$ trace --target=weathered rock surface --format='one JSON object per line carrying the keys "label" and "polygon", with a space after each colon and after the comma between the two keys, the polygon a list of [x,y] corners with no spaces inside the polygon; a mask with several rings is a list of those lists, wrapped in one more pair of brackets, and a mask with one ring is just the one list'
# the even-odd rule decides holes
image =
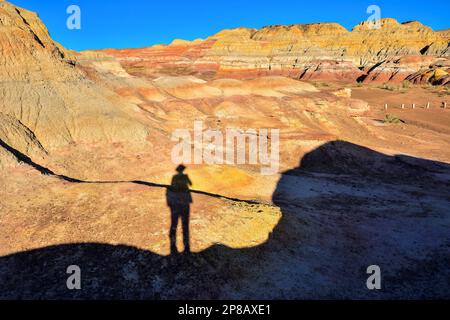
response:
{"label": "weathered rock surface", "polygon": [[[0,9],[0,108],[2,127],[10,126],[2,120],[11,117],[20,122],[26,131],[33,133],[35,139],[48,149],[74,142],[125,141],[144,142],[147,136],[147,129],[135,119],[137,107],[121,100],[118,95],[88,80],[84,74],[74,66],[74,53],[67,51],[51,39],[46,28],[35,13],[14,6],[7,2],[0,2]],[[14,147],[19,148],[12,139],[10,141]]]}
{"label": "weathered rock surface", "polygon": [[[219,77],[247,78],[271,75],[281,75],[303,80],[317,80],[381,82],[401,82],[414,73],[430,68],[437,61],[448,61],[450,39],[446,31],[436,32],[416,21],[401,24],[393,19],[382,19],[380,29],[373,29],[369,23],[364,22],[354,28],[351,32],[336,23],[325,23],[284,26],[269,26],[259,30],[244,28],[225,30],[204,40],[197,40],[192,42],[176,41],[167,46],[161,45],[140,49],[104,50],[109,54],[116,56],[131,74],[152,77],[157,77],[161,74],[182,75],[196,75],[204,79]],[[409,57],[415,57],[415,63]]]}

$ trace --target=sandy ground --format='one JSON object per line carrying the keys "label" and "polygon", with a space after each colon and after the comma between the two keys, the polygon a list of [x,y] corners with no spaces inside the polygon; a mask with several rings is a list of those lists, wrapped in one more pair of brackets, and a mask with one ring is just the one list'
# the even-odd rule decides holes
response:
{"label": "sandy ground", "polygon": [[[324,168],[314,162],[304,160],[301,167],[284,173],[278,182],[271,204],[249,203],[207,195],[195,194],[191,225],[193,254],[169,257],[169,211],[165,204],[164,189],[130,183],[106,184],[80,184],[64,182],[52,177],[40,176],[28,168],[4,178],[19,189],[2,190],[2,199],[12,199],[2,203],[0,225],[2,240],[0,264],[0,275],[3,286],[1,298],[57,298],[80,299],[88,298],[189,299],[388,299],[449,298],[449,240],[450,169],[448,164],[414,158],[397,158],[366,150],[352,144],[339,142],[331,149],[342,153]],[[79,265],[83,273],[83,291],[68,291],[65,285],[67,265]],[[366,268],[371,265],[379,265],[382,271],[382,290],[372,291],[366,289]],[[375,159],[378,166],[375,171],[368,163],[359,161],[366,156]],[[346,163],[348,153],[358,155],[356,162]],[[318,152],[328,152],[329,144]]]}
{"label": "sandy ground", "polygon": [[[254,115],[253,125],[267,126],[275,120],[281,125],[281,174],[263,177],[255,166],[192,166],[187,169],[195,188],[190,222],[192,255],[171,256],[169,241],[170,213],[166,201],[166,187],[175,171],[168,155],[167,133],[177,124],[144,114],[162,134],[149,141],[151,149],[134,149],[123,144],[103,145],[73,145],[53,151],[50,157],[34,160],[58,174],[85,181],[81,183],[41,174],[26,163],[1,172],[0,207],[0,298],[41,298],[200,299],[240,298],[247,299],[386,299],[449,298],[450,194],[450,110],[434,107],[449,95],[427,88],[413,88],[399,93],[372,87],[353,87],[353,97],[370,102],[371,111],[353,116],[336,107],[328,92],[342,89],[342,84],[329,84],[318,93],[297,97],[240,99],[241,105],[251,108],[252,102],[264,107],[259,115],[250,110],[246,116]],[[66,268],[74,264],[80,266],[83,276],[83,291],[68,291]],[[366,288],[367,268],[377,264],[382,270],[382,290],[372,292]],[[215,101],[201,103],[202,113],[213,113]],[[402,122],[395,124],[382,122],[387,114],[396,115]],[[222,121],[245,127],[247,117]],[[401,102],[407,104],[417,100],[417,109],[401,109]],[[182,249],[181,230],[178,230],[178,249]],[[423,102],[430,100],[432,109],[423,109]],[[208,123],[217,123],[216,118],[209,116]],[[386,112],[384,102],[392,106]],[[176,108],[180,102],[169,102]]]}

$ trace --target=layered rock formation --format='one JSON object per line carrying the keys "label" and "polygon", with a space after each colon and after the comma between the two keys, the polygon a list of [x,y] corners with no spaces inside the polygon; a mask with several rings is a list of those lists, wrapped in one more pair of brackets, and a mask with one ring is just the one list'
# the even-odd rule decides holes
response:
{"label": "layered rock formation", "polygon": [[[286,141],[294,142],[301,135],[314,139],[328,139],[347,134],[348,125],[338,117],[360,115],[370,110],[369,105],[363,101],[352,99],[350,95],[336,95],[331,92],[319,90],[310,84],[278,75],[261,76],[253,79],[219,78],[218,74],[229,75],[223,70],[217,70],[213,77],[189,74],[179,60],[180,54],[192,57],[203,54],[206,59],[195,64],[196,68],[207,71],[213,64],[211,50],[221,50],[217,40],[175,41],[172,46],[163,48],[173,52],[173,59],[163,55],[155,61],[151,54],[149,65],[135,66],[106,52],[70,52],[53,41],[37,15],[3,1],[0,6],[1,30],[0,36],[2,89],[0,138],[5,145],[39,162],[43,158],[55,171],[81,179],[99,179],[138,178],[144,174],[154,175],[163,181],[172,170],[171,149],[171,134],[177,128],[192,128],[194,120],[202,120],[211,128],[275,128],[287,131]],[[213,171],[206,167],[201,175],[202,185],[210,191],[218,192],[222,187],[208,183]],[[223,31],[215,36],[223,42],[250,31],[246,29]],[[151,155],[142,173],[136,170],[142,156],[135,159],[128,154]],[[241,168],[233,170],[239,175],[255,179],[254,173]],[[115,152],[119,153],[113,162],[99,160]],[[185,71],[175,72],[164,61],[169,61]],[[129,56],[125,49],[126,61],[142,61],[139,57]],[[297,162],[294,158],[282,166],[287,168]],[[124,170],[116,170],[119,163],[124,166]],[[87,163],[102,163],[94,168]],[[244,188],[233,191],[249,193]],[[342,73],[348,72],[342,67]]]}
{"label": "layered rock formation", "polygon": [[[159,45],[143,49],[123,50],[104,50],[109,54],[116,56],[131,74],[155,77],[161,74],[182,75],[196,75],[203,78],[221,77],[247,78],[271,75],[282,75],[305,80],[361,81],[370,82],[400,82],[417,72],[424,72],[442,64],[446,65],[448,60],[450,38],[446,32],[436,32],[416,21],[401,24],[393,19],[382,19],[380,29],[373,29],[369,23],[364,22],[356,26],[351,32],[336,23],[324,23],[283,26],[269,26],[259,30],[244,28],[225,30],[204,40],[196,40],[192,42],[175,41],[169,46]],[[447,82],[440,80],[439,84]],[[447,72],[448,68],[442,70]]]}
{"label": "layered rock formation", "polygon": [[[46,28],[35,13],[14,6],[7,2],[0,2],[0,9],[0,106],[1,122],[0,139],[9,143],[15,148],[25,153],[37,143],[47,149],[76,142],[115,141],[126,141],[143,142],[147,136],[147,129],[135,119],[136,107],[123,101],[113,92],[99,86],[89,80],[74,66],[73,53],[66,50],[51,39]],[[20,134],[21,138],[12,140],[11,138]],[[34,139],[28,139],[31,131]],[[19,134],[18,128],[24,133]]]}

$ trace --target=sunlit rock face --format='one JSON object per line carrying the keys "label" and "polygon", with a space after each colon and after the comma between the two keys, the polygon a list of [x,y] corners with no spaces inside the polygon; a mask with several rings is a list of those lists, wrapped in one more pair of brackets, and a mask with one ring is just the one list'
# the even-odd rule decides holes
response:
{"label": "sunlit rock face", "polygon": [[[194,74],[202,78],[221,77],[246,78],[271,75],[282,75],[298,79],[352,82],[356,81],[375,82],[401,82],[414,73],[428,68],[438,62],[446,61],[448,57],[449,38],[447,32],[436,32],[416,21],[408,22],[401,24],[393,19],[381,19],[380,29],[374,29],[371,24],[364,22],[356,26],[350,31],[335,23],[324,23],[283,26],[270,26],[258,30],[254,29],[242,28],[221,31],[205,40],[185,41],[175,41],[168,46],[158,45],[142,49],[120,50],[105,50],[106,53],[116,56],[131,74],[155,77],[160,74],[183,75]],[[410,62],[403,63],[402,57],[415,56],[416,64]]]}
{"label": "sunlit rock face", "polygon": [[[139,142],[145,141],[147,134],[145,127],[133,118],[137,108],[121,101],[120,97],[88,80],[74,65],[72,52],[67,51],[51,39],[46,28],[35,13],[14,6],[3,1],[0,5],[0,70],[2,99],[0,101],[0,109],[2,114],[13,117],[34,134],[44,148],[48,149],[73,142],[89,142],[109,140],[123,140]],[[12,128],[7,129],[8,122],[3,122],[6,131],[15,130]]]}

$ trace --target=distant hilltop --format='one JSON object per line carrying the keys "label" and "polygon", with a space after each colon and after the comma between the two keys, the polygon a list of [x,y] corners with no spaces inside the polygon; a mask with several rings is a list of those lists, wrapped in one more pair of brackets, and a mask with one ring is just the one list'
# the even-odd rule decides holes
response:
{"label": "distant hilltop", "polygon": [[400,82],[406,80],[416,83],[430,83],[443,86],[449,82],[450,34],[448,30],[435,31],[417,21],[410,21],[403,23],[391,18],[380,19],[378,30],[366,21],[359,24],[350,31],[336,23],[318,23],[268,26],[260,29],[240,28],[224,30],[203,40],[199,39],[192,41],[176,40],[169,45],[156,45],[148,48],[123,50],[107,49],[102,52],[116,57],[131,70],[144,69],[157,77],[161,72],[176,75],[196,75],[202,77],[223,77],[246,78],[269,75],[281,75],[304,80],[354,81],[367,82]]}
{"label": "distant hilltop", "polygon": [[[159,45],[138,49],[108,49],[92,52],[76,53],[66,49],[51,39],[45,26],[35,13],[17,7],[5,1],[0,1],[0,27],[3,31],[0,40],[0,48],[5,54],[13,50],[18,56],[23,55],[23,59],[5,59],[0,73],[13,75],[17,78],[29,77],[35,65],[36,52],[42,52],[41,59],[48,59],[49,66],[46,70],[49,76],[67,72],[66,64],[60,64],[60,59],[73,64],[78,59],[94,55],[96,59],[115,59],[132,75],[143,75],[153,78],[170,75],[195,76],[207,80],[220,77],[237,78],[252,78],[262,76],[284,76],[302,80],[314,80],[377,83],[408,81],[415,84],[450,85],[450,30],[435,31],[417,21],[400,22],[391,18],[380,19],[378,28],[373,28],[373,24],[366,21],[359,24],[350,31],[336,23],[318,23],[268,26],[260,29],[242,28],[224,30],[205,39],[198,39],[193,41],[175,40],[169,45]],[[77,76],[70,71],[71,76]]]}

